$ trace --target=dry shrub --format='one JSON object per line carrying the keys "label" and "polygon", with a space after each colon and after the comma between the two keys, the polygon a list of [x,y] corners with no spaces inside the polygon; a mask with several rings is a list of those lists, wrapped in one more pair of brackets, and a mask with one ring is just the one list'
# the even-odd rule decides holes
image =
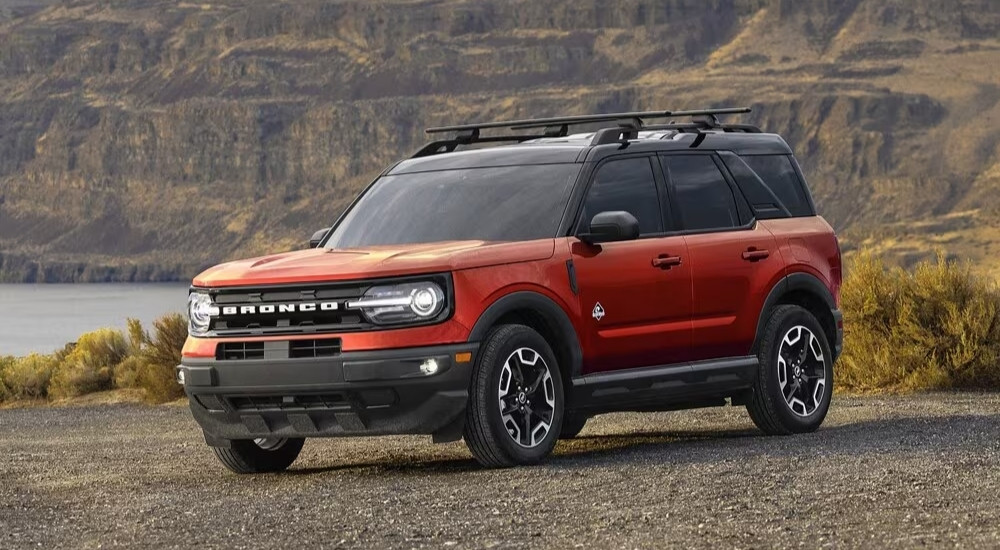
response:
{"label": "dry shrub", "polygon": [[127,328],[129,355],[120,363],[114,367],[112,375],[113,383],[116,388],[140,388],[140,372],[146,367],[141,355],[143,347],[149,340],[148,333],[143,329],[140,321],[130,317],[127,321]]}
{"label": "dry shrub", "polygon": [[50,380],[59,365],[57,360],[53,355],[31,354],[9,362],[5,359],[0,375],[5,390],[10,399],[37,399],[47,397]]}
{"label": "dry shrub", "polygon": [[3,402],[11,397],[11,392],[4,381],[4,374],[6,370],[14,365],[17,360],[14,356],[0,356],[0,402]]}
{"label": "dry shrub", "polygon": [[94,392],[113,389],[112,374],[115,367],[129,355],[130,349],[125,337],[120,331],[109,329],[100,329],[81,336],[75,346],[66,354],[52,378],[49,387],[49,395],[54,398],[72,397]]}
{"label": "dry shrub", "polygon": [[845,316],[845,335],[844,354],[837,367],[838,388],[855,391],[905,391],[935,389],[983,389],[1000,387],[1000,293],[994,281],[973,274],[968,265],[946,260],[941,254],[935,262],[922,262],[912,273],[899,268],[889,268],[871,252],[862,252],[852,263],[842,288],[842,305]]}
{"label": "dry shrub", "polygon": [[182,349],[187,336],[187,320],[183,314],[169,314],[154,321],[154,334],[152,338],[147,334],[142,334],[143,342],[139,356],[141,367],[138,371],[138,385],[146,391],[147,398],[154,402],[167,402],[184,396],[183,389],[176,381],[174,368],[180,363]]}

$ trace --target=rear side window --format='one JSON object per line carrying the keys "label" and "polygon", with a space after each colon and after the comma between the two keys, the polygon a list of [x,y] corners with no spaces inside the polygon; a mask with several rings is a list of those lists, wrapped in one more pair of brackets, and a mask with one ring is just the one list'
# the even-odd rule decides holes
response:
{"label": "rear side window", "polygon": [[661,157],[664,169],[674,190],[677,210],[684,230],[704,230],[730,228],[740,226],[740,217],[735,197],[732,190],[712,158],[707,155],[670,155]]}
{"label": "rear side window", "polygon": [[741,157],[745,162],[770,189],[777,197],[793,217],[814,215],[813,211],[800,179],[793,166],[790,157],[786,155],[753,155]]}
{"label": "rear side window", "polygon": [[640,234],[654,234],[663,232],[663,221],[653,172],[649,157],[636,157],[610,161],[602,165],[598,169],[585,201],[580,223],[582,228],[588,228],[593,216],[601,212],[612,211],[626,211],[636,217],[640,226]]}

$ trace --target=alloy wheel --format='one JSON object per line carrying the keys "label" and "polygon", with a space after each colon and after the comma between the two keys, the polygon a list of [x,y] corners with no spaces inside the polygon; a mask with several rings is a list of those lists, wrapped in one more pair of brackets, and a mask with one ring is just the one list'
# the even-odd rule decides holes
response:
{"label": "alloy wheel", "polygon": [[543,442],[550,431],[556,408],[555,388],[549,368],[541,354],[530,348],[522,347],[510,354],[504,363],[500,373],[498,392],[501,420],[508,434],[516,444],[526,448],[533,448]]}
{"label": "alloy wheel", "polygon": [[798,325],[791,327],[785,334],[778,349],[777,366],[778,383],[787,406],[794,414],[804,417],[809,416],[819,408],[823,401],[826,385],[826,363],[821,344],[812,331],[804,326]]}

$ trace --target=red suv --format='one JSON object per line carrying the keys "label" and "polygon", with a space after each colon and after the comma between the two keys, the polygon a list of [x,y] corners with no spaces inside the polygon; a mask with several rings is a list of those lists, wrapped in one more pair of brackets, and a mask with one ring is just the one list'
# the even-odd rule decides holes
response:
{"label": "red suv", "polygon": [[[770,435],[816,431],[831,404],[834,363],[842,345],[842,319],[838,308],[842,261],[835,233],[817,213],[795,158],[783,138],[749,125],[721,124],[716,115],[747,112],[748,108],[680,112],[658,111],[514,121],[429,129],[451,134],[382,172],[330,227],[313,235],[311,249],[222,264],[195,277],[189,299],[190,334],[177,373],[208,443],[227,467],[241,473],[285,470],[296,458],[306,437],[431,433],[435,442],[464,439],[478,462],[495,467],[538,462],[549,454],[559,438],[575,437],[590,416],[611,411],[650,411],[743,404],[758,427]],[[599,126],[595,133],[569,134],[575,125]],[[689,122],[652,124],[655,119],[690,118]]]}

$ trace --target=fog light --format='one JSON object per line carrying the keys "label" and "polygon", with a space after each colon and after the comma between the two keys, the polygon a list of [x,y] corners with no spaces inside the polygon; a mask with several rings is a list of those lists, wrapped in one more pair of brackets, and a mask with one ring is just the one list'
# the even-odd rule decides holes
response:
{"label": "fog light", "polygon": [[177,373],[176,378],[178,384],[183,385],[185,384],[185,373],[183,369],[177,369]]}
{"label": "fog light", "polygon": [[421,373],[425,375],[431,375],[437,372],[439,367],[438,363],[435,358],[430,358],[423,361],[420,366]]}

